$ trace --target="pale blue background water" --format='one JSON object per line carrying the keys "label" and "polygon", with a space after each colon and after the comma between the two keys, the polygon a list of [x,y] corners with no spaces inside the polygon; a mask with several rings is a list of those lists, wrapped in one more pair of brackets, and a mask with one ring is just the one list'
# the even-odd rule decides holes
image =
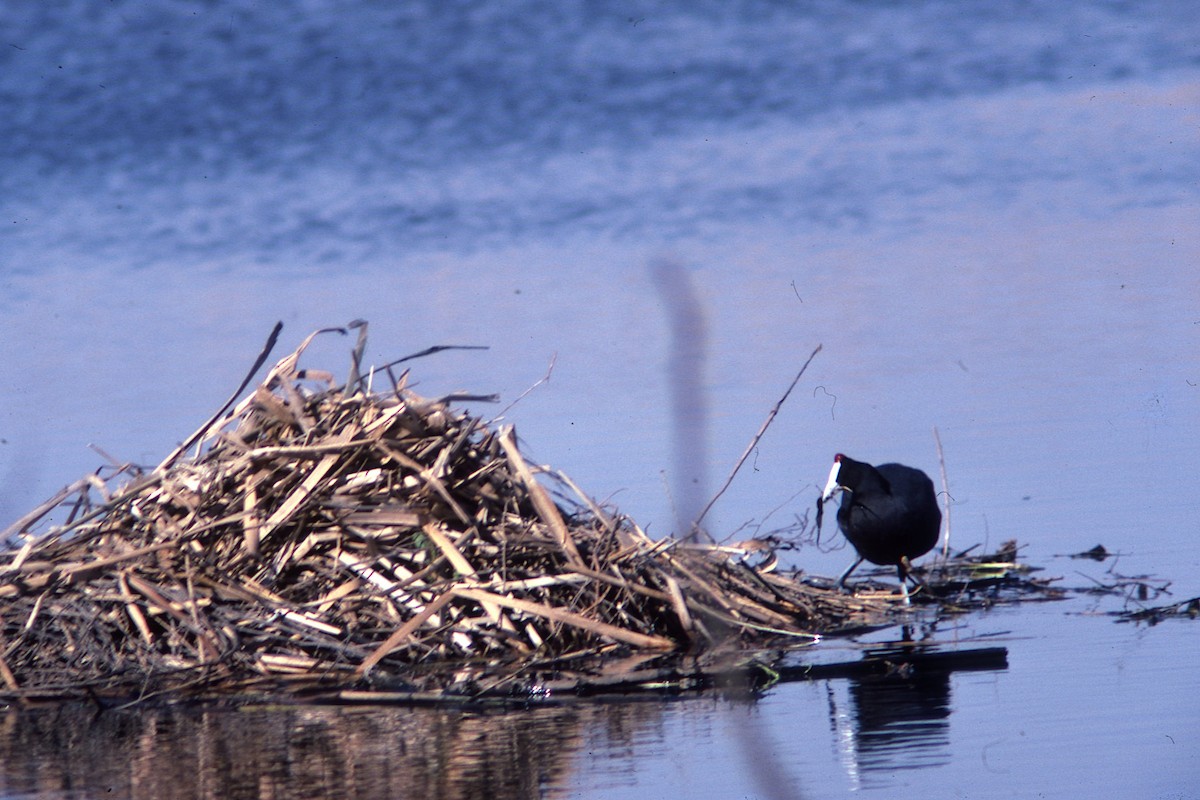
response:
{"label": "pale blue background water", "polygon": [[[100,462],[88,442],[124,459],[154,464],[228,396],[278,318],[288,347],[317,327],[368,318],[376,363],[441,343],[489,344],[491,351],[444,354],[414,365],[422,390],[522,393],[558,355],[552,378],[508,413],[535,458],[560,468],[658,534],[672,531],[665,319],[647,267],[661,256],[685,264],[710,315],[708,481],[721,479],[813,347],[825,347],[709,523],[721,535],[751,521],[773,527],[809,510],[834,452],[937,469],[932,426],[945,444],[956,544],[1019,538],[1029,559],[1079,586],[1078,564],[1051,558],[1100,543],[1123,554],[1116,571],[1164,576],[1178,599],[1200,595],[1198,436],[1200,432],[1200,147],[1200,11],[1191,3],[664,3],[364,3],[74,2],[8,7],[0,28],[0,331],[0,514],[6,522]],[[1141,630],[1090,617],[1084,602],[973,618],[972,632],[1012,631],[1009,671],[954,677],[948,743],[938,763],[901,750],[916,768],[854,777],[830,727],[824,688],[777,688],[753,709],[806,797],[916,789],[945,796],[1132,794],[1173,798],[1196,787],[1196,630],[1183,624]],[[583,751],[565,787],[577,797],[615,796],[594,778],[615,772],[631,796],[742,796],[757,790],[737,744],[741,706],[672,704],[653,742]],[[332,338],[315,348],[309,365],[342,369],[350,342]],[[848,555],[804,550],[795,563],[826,575],[845,565]]]}

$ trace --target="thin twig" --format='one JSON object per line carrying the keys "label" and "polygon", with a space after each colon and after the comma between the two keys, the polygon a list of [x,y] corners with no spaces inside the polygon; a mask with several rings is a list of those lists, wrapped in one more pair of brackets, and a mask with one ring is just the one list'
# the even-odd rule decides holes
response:
{"label": "thin twig", "polygon": [[776,403],[768,414],[762,425],[738,460],[722,486],[703,509],[693,524],[698,528],[701,522],[715,503],[729,487],[738,472],[755,448],[806,370],[809,365],[822,348],[822,345],[818,344],[799,371],[783,395]]}
{"label": "thin twig", "polygon": [[507,412],[539,386],[549,381],[556,363],[557,356],[557,352],[552,354],[546,373],[543,377],[531,385],[516,398],[504,408],[492,419],[490,424],[494,424],[502,419]]}

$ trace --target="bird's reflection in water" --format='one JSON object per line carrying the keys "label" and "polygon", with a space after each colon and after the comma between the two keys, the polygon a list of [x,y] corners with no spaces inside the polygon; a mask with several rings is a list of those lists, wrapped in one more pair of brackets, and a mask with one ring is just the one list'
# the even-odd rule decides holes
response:
{"label": "bird's reflection in water", "polygon": [[949,719],[951,712],[951,671],[927,668],[913,670],[905,663],[922,645],[913,643],[907,627],[902,641],[866,651],[865,658],[881,658],[892,666],[884,673],[865,674],[848,680],[844,698],[840,697],[835,684],[831,682],[827,687],[831,723],[842,763],[856,789],[893,784],[892,774],[899,771],[943,765],[949,762]]}

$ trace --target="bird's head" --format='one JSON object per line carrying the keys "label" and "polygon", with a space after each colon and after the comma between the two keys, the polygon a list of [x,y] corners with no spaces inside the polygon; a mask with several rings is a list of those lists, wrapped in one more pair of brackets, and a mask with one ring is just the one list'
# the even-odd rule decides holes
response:
{"label": "bird's head", "polygon": [[847,488],[838,481],[844,456],[838,452],[835,457],[826,485],[817,502],[816,516],[817,540],[819,545],[820,532],[823,516],[824,503],[831,499],[839,491]]}
{"label": "bird's head", "polygon": [[826,484],[822,493],[820,502],[823,503],[831,499],[839,491],[847,488],[844,484],[839,482],[843,459],[846,457],[842,454],[838,452],[835,456]]}

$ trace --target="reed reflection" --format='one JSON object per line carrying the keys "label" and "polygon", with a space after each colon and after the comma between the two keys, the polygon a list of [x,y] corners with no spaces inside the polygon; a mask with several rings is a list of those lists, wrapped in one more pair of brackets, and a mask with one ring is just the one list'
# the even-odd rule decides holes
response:
{"label": "reed reflection", "polygon": [[100,797],[158,800],[353,797],[422,798],[451,800],[544,798],[568,783],[577,754],[584,746],[587,732],[601,730],[612,747],[630,747],[661,725],[661,706],[652,702],[623,705],[544,707],[513,712],[399,708],[167,709],[120,712],[73,706],[39,710],[10,709],[0,720],[0,796],[71,798]]}

